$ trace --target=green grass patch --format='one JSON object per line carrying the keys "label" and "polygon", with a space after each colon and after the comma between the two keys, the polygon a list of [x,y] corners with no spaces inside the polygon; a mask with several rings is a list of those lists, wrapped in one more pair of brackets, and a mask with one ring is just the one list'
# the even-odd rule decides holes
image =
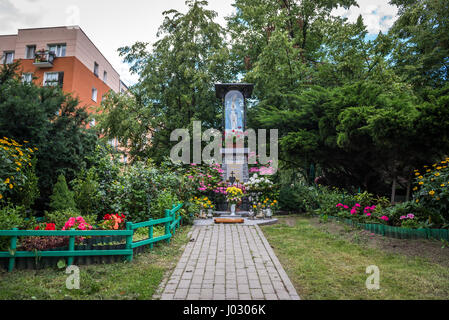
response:
{"label": "green grass patch", "polygon": [[60,300],[64,299],[87,300],[128,300],[132,299],[147,300],[151,299],[163,279],[165,273],[174,267],[182,253],[182,246],[188,242],[188,232],[191,227],[183,227],[179,229],[169,245],[164,242],[159,243],[150,251],[135,256],[131,263],[124,262],[109,264],[84,266],[80,266],[80,290],[66,290],[66,278],[65,269],[59,270],[55,269],[14,271],[12,273],[0,272],[0,300]]}
{"label": "green grass patch", "polygon": [[[370,248],[361,244],[351,242],[340,235],[322,231],[312,225],[307,217],[289,217],[290,223],[286,225],[281,218],[279,224],[261,228],[272,246],[302,299],[318,300],[325,299],[362,299],[366,300],[379,299],[449,299],[449,268],[432,262],[422,257],[412,257],[390,253],[374,248]],[[366,268],[371,265],[377,265],[380,270],[380,290],[367,290],[365,283],[367,279]]]}

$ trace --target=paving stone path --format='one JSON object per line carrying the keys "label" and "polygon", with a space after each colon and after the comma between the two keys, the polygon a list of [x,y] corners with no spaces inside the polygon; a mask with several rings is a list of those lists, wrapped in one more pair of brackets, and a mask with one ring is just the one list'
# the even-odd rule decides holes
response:
{"label": "paving stone path", "polygon": [[291,282],[262,232],[259,226],[231,225],[214,225],[212,226],[194,226],[190,233],[191,240],[187,245],[181,258],[165,286],[160,297],[161,300],[296,300],[300,299]]}

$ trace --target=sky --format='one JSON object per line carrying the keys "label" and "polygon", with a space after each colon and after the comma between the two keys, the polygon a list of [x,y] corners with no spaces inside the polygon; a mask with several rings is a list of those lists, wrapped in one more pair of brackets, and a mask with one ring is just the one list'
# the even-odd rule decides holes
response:
{"label": "sky", "polygon": [[[129,85],[134,84],[137,80],[136,76],[130,74],[128,66],[122,62],[117,52],[118,47],[131,45],[137,41],[153,43],[156,39],[156,33],[163,20],[163,12],[172,8],[185,13],[185,0],[127,0],[123,1],[103,0],[0,0],[0,34],[16,34],[18,29],[72,25],[79,25],[103,54],[120,74],[123,81]],[[352,7],[348,10],[340,9],[335,10],[333,14],[347,17],[350,22],[354,22],[360,14],[364,17],[364,22],[372,38],[380,31],[385,32],[391,27],[395,20],[397,11],[396,7],[388,4],[388,0],[358,0],[359,7]],[[232,4],[235,0],[209,0],[209,8],[218,13],[217,22],[225,26],[225,17],[231,15],[235,10]]]}

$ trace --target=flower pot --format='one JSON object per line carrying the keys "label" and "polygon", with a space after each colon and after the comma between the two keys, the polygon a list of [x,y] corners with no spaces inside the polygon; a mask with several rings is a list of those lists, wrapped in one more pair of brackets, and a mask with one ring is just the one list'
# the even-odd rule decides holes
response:
{"label": "flower pot", "polygon": [[208,209],[208,213],[207,217],[209,218],[213,218],[213,210],[212,209]]}
{"label": "flower pot", "polygon": [[236,213],[236,204],[231,204],[230,208],[231,214],[231,216],[235,216],[236,215],[235,211]]}
{"label": "flower pot", "polygon": [[272,211],[271,208],[267,208],[265,213],[265,217],[269,219],[271,219],[272,215]]}

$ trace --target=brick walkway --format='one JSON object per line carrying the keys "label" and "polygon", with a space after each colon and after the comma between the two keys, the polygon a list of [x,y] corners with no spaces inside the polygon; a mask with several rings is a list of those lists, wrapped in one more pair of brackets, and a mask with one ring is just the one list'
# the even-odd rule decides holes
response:
{"label": "brick walkway", "polygon": [[191,241],[186,247],[182,256],[171,276],[166,284],[161,296],[161,300],[280,300],[299,300],[299,296],[262,232],[259,226],[214,225],[212,226],[194,226],[190,233]]}

